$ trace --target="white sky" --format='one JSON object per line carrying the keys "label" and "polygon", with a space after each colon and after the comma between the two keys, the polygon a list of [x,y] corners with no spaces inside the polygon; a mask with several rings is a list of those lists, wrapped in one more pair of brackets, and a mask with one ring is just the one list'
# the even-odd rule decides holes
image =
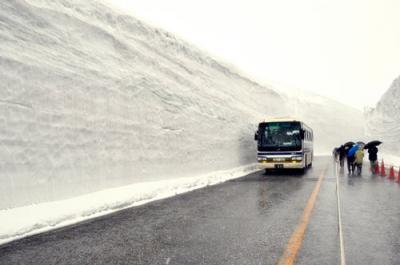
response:
{"label": "white sky", "polygon": [[216,57],[233,65],[258,81],[275,84],[283,84],[316,92],[362,109],[364,105],[373,106],[395,78],[400,75],[400,0],[235,0],[204,0],[200,1],[176,0],[107,0],[135,16],[173,33],[207,51]]}

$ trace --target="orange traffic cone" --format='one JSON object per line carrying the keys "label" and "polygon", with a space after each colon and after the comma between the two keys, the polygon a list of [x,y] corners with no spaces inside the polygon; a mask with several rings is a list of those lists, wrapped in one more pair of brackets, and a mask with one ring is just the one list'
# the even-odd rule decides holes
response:
{"label": "orange traffic cone", "polygon": [[388,178],[390,179],[394,179],[395,177],[394,169],[392,165],[390,168],[390,170]]}
{"label": "orange traffic cone", "polygon": [[377,175],[379,175],[379,163],[377,160],[375,164],[375,169],[372,170],[374,170],[374,174]]}
{"label": "orange traffic cone", "polygon": [[381,175],[382,177],[386,176],[385,168],[383,159],[382,158],[381,169]]}
{"label": "orange traffic cone", "polygon": [[400,183],[400,168],[399,166],[398,179],[397,177],[397,182]]}

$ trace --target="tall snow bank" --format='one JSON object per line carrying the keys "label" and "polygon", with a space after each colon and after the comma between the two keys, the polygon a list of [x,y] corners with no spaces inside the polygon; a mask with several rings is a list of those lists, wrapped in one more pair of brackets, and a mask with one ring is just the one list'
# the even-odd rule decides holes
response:
{"label": "tall snow bank", "polygon": [[392,84],[379,101],[374,109],[366,110],[365,115],[367,123],[366,126],[366,133],[369,138],[374,139],[382,140],[384,143],[379,147],[380,153],[385,154],[400,156],[400,100],[400,77],[396,78]]}
{"label": "tall snow bank", "polygon": [[255,145],[252,139],[256,123],[266,116],[280,115],[284,110],[284,101],[278,94],[243,77],[214,60],[195,48],[159,29],[150,27],[132,17],[121,14],[98,1],[56,0],[16,0],[0,2],[0,77],[2,81],[0,95],[0,210],[38,203],[59,200],[111,188],[139,182],[200,175],[214,171],[233,168],[255,162]]}
{"label": "tall snow bank", "polygon": [[315,95],[282,96],[270,88],[261,86],[181,40],[162,30],[151,27],[98,1],[58,0],[15,0],[0,2],[0,78],[2,82],[0,94],[0,210],[67,199],[112,188],[145,182],[202,176],[216,171],[230,169],[254,163],[256,150],[253,135],[259,121],[272,116],[298,116],[314,128],[316,153],[327,152],[339,143],[356,138],[360,131],[359,114],[348,107]]}

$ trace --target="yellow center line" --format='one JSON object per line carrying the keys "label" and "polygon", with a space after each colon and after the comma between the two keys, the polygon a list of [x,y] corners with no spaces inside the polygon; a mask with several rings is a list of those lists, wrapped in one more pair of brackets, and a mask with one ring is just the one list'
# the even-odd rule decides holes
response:
{"label": "yellow center line", "polygon": [[295,259],[303,241],[306,229],[310,220],[311,214],[324,177],[324,173],[322,173],[319,178],[309,199],[303,213],[301,220],[296,229],[289,240],[286,248],[277,265],[291,265],[295,263]]}

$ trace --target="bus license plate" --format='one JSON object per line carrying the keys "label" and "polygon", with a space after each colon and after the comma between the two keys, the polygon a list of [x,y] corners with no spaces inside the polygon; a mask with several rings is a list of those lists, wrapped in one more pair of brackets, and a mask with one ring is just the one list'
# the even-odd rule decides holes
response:
{"label": "bus license plate", "polygon": [[275,168],[280,169],[280,168],[284,168],[284,165],[282,164],[275,164]]}

